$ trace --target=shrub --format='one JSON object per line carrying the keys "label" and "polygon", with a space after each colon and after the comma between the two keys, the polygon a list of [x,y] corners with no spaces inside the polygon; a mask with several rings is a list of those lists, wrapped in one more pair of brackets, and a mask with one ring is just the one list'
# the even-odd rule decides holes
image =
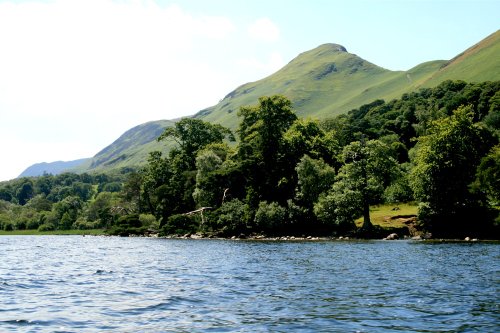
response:
{"label": "shrub", "polygon": [[18,230],[23,230],[27,229],[27,219],[23,217],[21,217],[21,218],[15,221],[15,229]]}
{"label": "shrub", "polygon": [[43,232],[48,231],[52,231],[56,229],[55,225],[48,223],[44,223],[38,227],[38,231]]}
{"label": "shrub", "polygon": [[147,227],[142,226],[140,219],[138,214],[131,214],[125,215],[120,217],[116,223],[108,232],[109,234],[114,235],[122,236],[137,235],[142,235],[146,233]]}
{"label": "shrub", "polygon": [[120,217],[116,223],[118,226],[125,227],[129,227],[127,228],[133,227],[137,228],[142,226],[140,219],[138,214],[128,214],[130,215],[125,215]]}
{"label": "shrub", "polygon": [[409,202],[414,200],[413,196],[413,192],[406,178],[403,178],[388,186],[385,190],[383,196],[385,202],[390,203],[396,203]]}
{"label": "shrub", "polygon": [[94,221],[88,221],[86,217],[79,217],[73,224],[73,229],[83,230],[96,229],[101,227],[101,222],[100,220]]}
{"label": "shrub", "polygon": [[233,200],[226,202],[216,211],[214,213],[215,216],[218,216],[217,221],[217,228],[225,235],[234,235],[247,232],[247,224],[249,213],[249,207],[241,201],[237,199],[233,199]]}
{"label": "shrub", "polygon": [[15,228],[13,228],[13,224],[10,222],[3,222],[3,230],[6,231],[11,231]]}
{"label": "shrub", "polygon": [[286,209],[275,202],[268,203],[265,201],[259,202],[259,206],[256,212],[254,220],[256,228],[260,231],[266,232],[270,232],[277,231],[284,226],[287,217],[287,213]]}
{"label": "shrub", "polygon": [[343,233],[349,232],[355,229],[354,221],[359,215],[361,204],[361,200],[359,192],[354,191],[334,185],[334,189],[325,194],[321,195],[318,201],[314,206],[314,212],[319,222],[323,224],[326,228],[330,228],[338,232]]}
{"label": "shrub", "polygon": [[163,227],[161,233],[162,235],[183,234],[193,233],[197,230],[198,224],[194,217],[189,216],[182,214],[177,214],[169,217],[166,224]]}
{"label": "shrub", "polygon": [[140,214],[139,217],[139,221],[140,221],[142,226],[148,227],[150,229],[158,230],[160,226],[159,227],[159,222],[154,215],[150,214]]}

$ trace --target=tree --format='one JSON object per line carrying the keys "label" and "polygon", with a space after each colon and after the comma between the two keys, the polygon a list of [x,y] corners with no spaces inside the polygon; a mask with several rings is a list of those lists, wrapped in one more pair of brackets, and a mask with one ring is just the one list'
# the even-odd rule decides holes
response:
{"label": "tree", "polygon": [[16,191],[16,197],[20,205],[24,205],[32,198],[34,194],[34,190],[32,181],[28,179],[25,179],[18,189]]}
{"label": "tree", "polygon": [[[158,206],[161,199],[157,197],[159,187],[169,184],[172,177],[173,173],[169,159],[163,157],[161,152],[157,151],[154,151],[149,154],[148,162],[142,173],[142,177],[144,197],[147,207],[151,213],[158,218],[162,216],[158,210]],[[135,188],[135,191],[140,190],[139,188]]]}
{"label": "tree", "polygon": [[334,169],[323,161],[322,159],[316,160],[305,154],[295,168],[298,176],[298,184],[296,194],[297,199],[306,206],[312,208],[313,204],[318,200],[320,194],[329,190],[334,183],[336,174]]}
{"label": "tree", "polygon": [[347,182],[337,181],[329,191],[321,194],[318,200],[314,205],[314,213],[319,221],[325,226],[332,226],[334,230],[343,233],[351,231],[355,229],[354,220],[358,217],[363,210],[363,202],[361,192],[354,189]]}
{"label": "tree", "polygon": [[328,165],[335,166],[338,164],[338,156],[341,151],[341,147],[333,132],[326,132],[322,129],[317,121],[306,119],[297,119],[283,135],[284,146],[283,153],[283,159],[287,161],[290,167],[296,165],[303,156],[307,154],[310,158],[324,160]]}
{"label": "tree", "polygon": [[477,197],[469,191],[469,185],[475,180],[476,170],[483,156],[487,153],[491,140],[489,133],[483,127],[473,122],[474,115],[471,106],[457,108],[451,116],[433,122],[427,135],[419,138],[413,162],[415,166],[411,174],[411,185],[417,199],[422,202],[425,209],[419,210],[419,217],[428,229],[438,234],[449,235],[466,231],[465,229],[474,227],[470,222],[475,220],[475,227],[482,218],[478,215],[481,204]]}
{"label": "tree", "polygon": [[481,161],[476,174],[476,179],[472,185],[472,189],[485,195],[492,206],[500,206],[500,145],[495,145],[490,151]]}
{"label": "tree", "polygon": [[201,152],[197,157],[196,162],[197,171],[196,178],[196,187],[193,193],[193,197],[198,207],[207,206],[214,206],[222,198],[223,190],[218,188],[218,186],[212,186],[214,185],[210,180],[210,173],[220,168],[223,162],[217,154],[211,150]]}
{"label": "tree", "polygon": [[27,206],[32,208],[39,212],[42,211],[50,211],[52,207],[53,203],[50,200],[46,199],[45,195],[41,194],[38,194],[28,201]]}
{"label": "tree", "polygon": [[74,195],[78,196],[83,200],[81,201],[86,201],[90,199],[93,195],[94,193],[93,188],[91,184],[85,183],[78,181],[74,181],[71,186],[73,190]]}
{"label": "tree", "polygon": [[261,201],[255,214],[254,221],[256,230],[260,232],[271,233],[285,230],[284,226],[285,226],[287,214],[286,209],[275,202],[268,203],[265,201]]}
{"label": "tree", "polygon": [[199,151],[210,145],[222,144],[224,139],[234,140],[234,137],[229,129],[217,124],[213,124],[192,118],[185,118],[176,123],[174,127],[167,128],[157,140],[173,139],[179,146],[170,151],[168,158],[162,158],[159,152],[152,153],[146,170],[144,187],[151,211],[158,217],[163,217],[162,224],[166,223],[169,216],[173,214],[183,213],[190,210],[194,207],[193,193],[196,185],[196,157]]}
{"label": "tree", "polygon": [[358,216],[363,216],[363,221],[362,230],[369,231],[373,227],[371,222],[369,209],[371,204],[377,203],[381,201],[384,188],[389,184],[394,173],[397,169],[397,163],[390,153],[389,147],[381,142],[376,140],[371,140],[367,142],[363,140],[353,142],[344,148],[343,153],[343,158],[344,164],[340,169],[335,182],[331,189],[320,201],[315,207],[315,212],[319,218],[325,220],[326,215],[335,220],[338,225],[344,225],[353,219]]}
{"label": "tree", "polygon": [[96,222],[96,225],[103,227],[108,227],[112,225],[113,221],[113,216],[112,209],[118,205],[118,200],[116,194],[108,192],[100,192],[92,202],[88,206],[87,212],[87,216],[90,221]]}
{"label": "tree", "polygon": [[234,136],[230,130],[218,124],[213,124],[194,118],[184,118],[175,124],[175,126],[166,128],[157,140],[160,141],[170,138],[174,140],[179,146],[180,151],[187,159],[188,164],[187,167],[189,171],[195,169],[195,159],[198,151],[208,145],[214,143],[222,143],[226,136],[229,140],[234,141]]}
{"label": "tree", "polygon": [[133,171],[127,175],[124,185],[123,185],[121,193],[124,200],[129,203],[129,205],[131,212],[138,213],[142,213],[143,209],[142,186],[143,178],[141,173]]}
{"label": "tree", "polygon": [[286,157],[283,136],[297,118],[292,109],[291,102],[283,96],[276,95],[269,97],[261,97],[257,106],[242,107],[238,114],[242,119],[238,131],[241,141],[238,147],[238,156],[246,173],[252,180],[252,188],[251,193],[257,194],[249,204],[254,205],[258,204],[260,197],[274,201],[286,202],[287,195],[292,195],[295,186],[289,177],[293,177],[293,168],[295,164],[291,166]]}
{"label": "tree", "polygon": [[68,196],[61,201],[53,205],[53,210],[58,221],[62,229],[69,229],[76,220],[81,209],[83,204],[82,200],[76,196]]}
{"label": "tree", "polygon": [[222,234],[228,236],[233,235],[237,235],[241,233],[246,233],[248,230],[249,207],[241,201],[237,199],[235,199],[228,201],[224,202],[218,210],[214,212],[213,216],[216,216],[216,228],[218,228]]}

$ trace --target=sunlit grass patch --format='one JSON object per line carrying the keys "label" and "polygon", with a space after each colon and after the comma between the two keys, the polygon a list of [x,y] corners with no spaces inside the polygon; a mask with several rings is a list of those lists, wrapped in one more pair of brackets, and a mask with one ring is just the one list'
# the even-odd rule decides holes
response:
{"label": "sunlit grass patch", "polygon": [[[413,203],[407,203],[403,204],[387,204],[375,206],[370,207],[370,216],[372,224],[381,226],[382,227],[393,227],[397,228],[407,226],[402,222],[409,217],[417,214],[417,205]],[[362,226],[363,221],[363,217],[359,217],[355,222],[358,227]]]}

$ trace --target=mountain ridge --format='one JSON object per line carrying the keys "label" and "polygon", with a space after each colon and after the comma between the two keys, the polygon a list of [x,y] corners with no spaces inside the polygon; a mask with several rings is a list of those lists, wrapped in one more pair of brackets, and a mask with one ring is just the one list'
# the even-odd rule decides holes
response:
{"label": "mountain ridge", "polygon": [[25,169],[17,178],[28,177],[40,176],[44,174],[48,174],[57,175],[71,169],[77,168],[92,159],[90,158],[84,158],[70,161],[65,161],[43,162],[34,164]]}

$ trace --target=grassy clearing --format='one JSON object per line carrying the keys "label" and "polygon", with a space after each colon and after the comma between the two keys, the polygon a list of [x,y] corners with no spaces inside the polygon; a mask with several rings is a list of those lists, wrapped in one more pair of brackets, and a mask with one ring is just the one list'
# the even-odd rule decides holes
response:
{"label": "grassy clearing", "polygon": [[[397,228],[407,226],[402,223],[402,219],[393,218],[397,216],[417,215],[417,205],[412,203],[406,204],[395,204],[374,206],[370,208],[370,216],[372,224],[381,226],[382,227],[393,227]],[[356,224],[359,228],[363,222],[363,218],[361,217],[355,221]],[[400,210],[393,210],[396,206]]]}
{"label": "grassy clearing", "polygon": [[47,231],[41,232],[37,230],[24,230],[4,231],[0,231],[0,236],[5,235],[62,235],[104,235],[105,233],[103,229],[93,229],[89,230],[63,230]]}

